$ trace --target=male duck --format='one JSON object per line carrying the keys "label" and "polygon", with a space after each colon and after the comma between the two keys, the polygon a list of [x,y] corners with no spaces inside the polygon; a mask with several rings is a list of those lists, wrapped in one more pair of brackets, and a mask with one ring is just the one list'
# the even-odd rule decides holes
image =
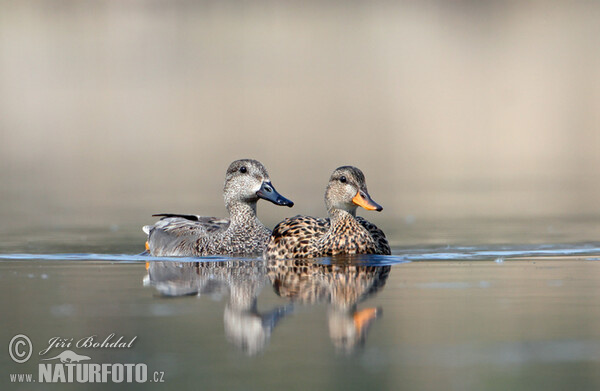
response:
{"label": "male duck", "polygon": [[221,219],[213,217],[203,217],[195,215],[161,214],[153,215],[163,217],[156,223],[142,228],[148,235],[146,246],[149,253],[154,256],[194,256],[225,255],[246,256],[261,255],[272,232],[260,222],[256,214],[257,201],[261,198],[278,205],[292,207],[293,202],[280,195],[275,189],[264,166],[256,160],[244,159],[232,162],[226,172],[224,188],[224,198],[230,219]]}
{"label": "male duck", "polygon": [[308,258],[349,254],[391,254],[390,248],[384,233],[373,224],[363,218],[356,216],[356,210],[359,205],[368,210],[382,211],[382,207],[372,200],[367,190],[364,174],[358,168],[350,166],[344,166],[336,169],[331,176],[325,194],[325,202],[329,215],[329,219],[324,219],[300,215],[286,219],[278,224],[274,229],[264,254],[266,259]]}

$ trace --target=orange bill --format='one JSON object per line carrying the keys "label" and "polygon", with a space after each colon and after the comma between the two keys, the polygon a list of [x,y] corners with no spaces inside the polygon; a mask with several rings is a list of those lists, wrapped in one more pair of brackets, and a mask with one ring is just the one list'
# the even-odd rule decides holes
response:
{"label": "orange bill", "polygon": [[352,200],[354,204],[355,204],[364,208],[367,210],[373,210],[380,211],[384,208],[371,199],[368,193],[359,191],[357,193]]}

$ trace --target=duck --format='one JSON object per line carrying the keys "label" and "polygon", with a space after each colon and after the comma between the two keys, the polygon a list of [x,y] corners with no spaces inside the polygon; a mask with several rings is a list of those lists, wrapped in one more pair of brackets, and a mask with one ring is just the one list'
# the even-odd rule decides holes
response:
{"label": "duck", "polygon": [[215,255],[238,256],[259,256],[263,253],[272,231],[257,218],[257,203],[260,198],[279,206],[293,207],[294,203],[277,192],[271,181],[266,168],[259,161],[251,159],[240,159],[231,163],[226,172],[223,194],[226,207],[229,213],[229,218],[221,218],[192,215],[164,213],[152,215],[161,218],[156,224],[144,226],[143,230],[147,235],[146,252],[153,256],[210,256]]}
{"label": "duck", "polygon": [[356,215],[356,211],[359,206],[367,210],[380,212],[384,208],[372,199],[368,192],[364,174],[361,170],[353,166],[343,166],[334,170],[329,180],[325,194],[325,202],[329,215],[327,219],[298,215],[284,220],[275,227],[263,255],[266,260],[279,259],[310,258],[324,257],[340,255],[372,254],[391,255],[391,250],[388,241],[383,231],[374,224],[363,218]]}

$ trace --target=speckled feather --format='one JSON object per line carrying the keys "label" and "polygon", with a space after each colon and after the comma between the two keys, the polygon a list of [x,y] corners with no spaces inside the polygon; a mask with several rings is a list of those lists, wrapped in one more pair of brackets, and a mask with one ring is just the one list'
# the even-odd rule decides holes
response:
{"label": "speckled feather", "polygon": [[287,218],[276,226],[265,251],[266,259],[307,258],[349,254],[377,254],[390,255],[391,251],[387,240],[382,230],[362,217],[354,217],[349,214],[346,219],[332,228],[330,218],[325,219],[308,216],[298,216]]}
{"label": "speckled feather", "polygon": [[232,226],[229,219],[221,219],[213,217],[202,217],[197,221],[192,221],[182,217],[170,217],[164,218],[151,227],[149,238],[149,246],[153,256],[197,256],[220,255],[250,256],[261,255],[272,232],[252,215],[243,217],[238,215],[238,219],[246,220],[246,223],[239,223]]}

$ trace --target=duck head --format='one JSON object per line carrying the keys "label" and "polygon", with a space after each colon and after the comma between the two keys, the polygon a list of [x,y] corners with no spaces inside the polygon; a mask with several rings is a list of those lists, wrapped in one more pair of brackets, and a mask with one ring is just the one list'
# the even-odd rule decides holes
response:
{"label": "duck head", "polygon": [[292,207],[294,203],[277,192],[273,186],[265,168],[259,161],[250,159],[243,159],[232,162],[227,170],[224,187],[224,195],[225,203],[228,207],[238,202],[254,204],[261,198],[269,201],[277,205]]}
{"label": "duck head", "polygon": [[343,166],[336,169],[331,176],[325,194],[325,201],[328,211],[336,209],[344,210],[355,216],[357,207],[360,206],[368,210],[382,211],[383,207],[375,202],[370,196],[368,192],[364,175],[360,169],[352,166]]}

